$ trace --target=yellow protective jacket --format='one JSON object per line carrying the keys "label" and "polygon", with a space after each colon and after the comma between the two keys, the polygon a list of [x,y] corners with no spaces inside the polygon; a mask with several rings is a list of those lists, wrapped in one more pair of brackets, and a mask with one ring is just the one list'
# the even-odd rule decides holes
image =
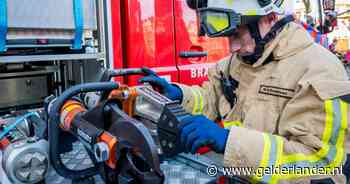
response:
{"label": "yellow protective jacket", "polygon": [[[350,83],[347,79],[346,73],[340,61],[335,56],[312,40],[304,29],[294,23],[289,23],[266,47],[262,58],[252,66],[244,63],[235,55],[220,62],[209,71],[209,80],[201,86],[188,86],[179,84],[184,94],[182,105],[190,112],[194,114],[203,114],[213,120],[221,117],[230,131],[224,156],[225,167],[253,167],[257,174],[247,177],[254,182],[260,181],[268,183],[309,183],[313,179],[325,184],[326,179],[335,183],[346,183],[345,175],[329,176],[338,173],[346,161],[346,157],[350,147],[349,141],[348,126],[349,111],[347,95],[350,94]],[[220,71],[240,82],[235,92],[237,99],[233,109],[225,97],[220,82]],[[276,168],[280,170],[271,176],[271,172],[264,170],[269,174],[261,175],[261,168]],[[273,53],[273,60],[265,65],[263,61]],[[320,168],[316,173],[315,168]]]}

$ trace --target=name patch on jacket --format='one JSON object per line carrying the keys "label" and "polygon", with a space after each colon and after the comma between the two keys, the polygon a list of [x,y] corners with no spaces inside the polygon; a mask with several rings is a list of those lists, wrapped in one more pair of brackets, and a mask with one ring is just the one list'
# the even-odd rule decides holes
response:
{"label": "name patch on jacket", "polygon": [[259,93],[273,96],[281,97],[290,99],[294,96],[295,92],[295,90],[294,89],[290,89],[278,87],[273,86],[261,85],[259,89]]}

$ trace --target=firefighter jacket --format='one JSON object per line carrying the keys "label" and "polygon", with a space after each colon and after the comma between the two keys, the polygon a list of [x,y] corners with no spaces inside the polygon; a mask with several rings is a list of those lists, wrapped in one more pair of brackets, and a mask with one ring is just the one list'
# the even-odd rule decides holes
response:
{"label": "firefighter jacket", "polygon": [[[201,86],[188,86],[179,84],[184,96],[182,104],[188,111],[194,114],[203,114],[215,121],[218,117],[223,120],[225,127],[230,129],[224,156],[224,165],[230,167],[245,167],[254,168],[255,172],[248,177],[252,182],[281,183],[308,183],[318,181],[322,183],[346,183],[346,178],[344,174],[329,176],[339,173],[346,161],[350,146],[348,130],[349,106],[350,83],[341,62],[332,54],[320,45],[316,44],[303,28],[294,23],[290,23],[266,46],[262,58],[253,65],[248,65],[241,61],[239,57],[235,55],[220,62],[210,69],[208,76],[209,80]],[[222,74],[226,77],[234,80],[239,84],[234,91],[236,98],[233,108],[225,96],[221,82]],[[265,62],[268,57],[271,62]]]}

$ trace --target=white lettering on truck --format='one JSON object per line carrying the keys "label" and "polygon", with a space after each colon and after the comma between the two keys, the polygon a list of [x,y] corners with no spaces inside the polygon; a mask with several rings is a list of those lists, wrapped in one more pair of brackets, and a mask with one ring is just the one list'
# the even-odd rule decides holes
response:
{"label": "white lettering on truck", "polygon": [[202,67],[200,68],[192,68],[191,71],[191,78],[199,78],[206,77],[208,74],[209,69],[206,67]]}

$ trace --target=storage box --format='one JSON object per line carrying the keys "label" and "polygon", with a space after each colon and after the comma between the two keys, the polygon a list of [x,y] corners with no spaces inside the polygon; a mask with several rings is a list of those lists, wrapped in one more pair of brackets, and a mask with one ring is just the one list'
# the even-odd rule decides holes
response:
{"label": "storage box", "polygon": [[0,84],[1,88],[0,95],[0,109],[10,108],[15,107],[27,105],[32,105],[37,104],[43,102],[44,98],[50,95],[52,91],[52,86],[50,81],[52,81],[53,73],[58,69],[54,67],[50,67],[50,69],[44,68],[41,70],[22,72],[0,73]]}

